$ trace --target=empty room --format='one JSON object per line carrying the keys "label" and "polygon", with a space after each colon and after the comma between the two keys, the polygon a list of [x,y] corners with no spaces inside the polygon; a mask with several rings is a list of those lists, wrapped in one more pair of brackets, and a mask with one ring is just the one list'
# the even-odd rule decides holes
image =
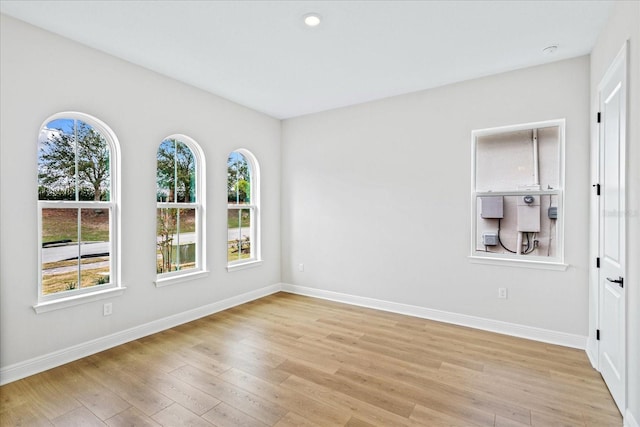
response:
{"label": "empty room", "polygon": [[640,1],[627,1],[252,1],[130,0],[124,1],[0,0],[0,426],[613,426],[640,427]]}

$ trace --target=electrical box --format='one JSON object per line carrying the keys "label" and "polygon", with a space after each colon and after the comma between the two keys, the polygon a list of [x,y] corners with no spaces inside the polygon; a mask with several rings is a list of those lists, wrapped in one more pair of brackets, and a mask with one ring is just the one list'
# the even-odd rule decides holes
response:
{"label": "electrical box", "polygon": [[480,197],[481,201],[481,217],[485,219],[502,219],[504,214],[503,211],[503,196],[483,196],[485,197]]}
{"label": "electrical box", "polygon": [[558,218],[558,214],[557,207],[549,207],[548,210],[548,218],[551,219],[556,219]]}
{"label": "electrical box", "polygon": [[482,244],[485,246],[494,246],[498,245],[499,241],[498,240],[498,234],[495,232],[486,232],[482,234]]}
{"label": "electrical box", "polygon": [[531,195],[517,196],[517,232],[540,232],[540,197]]}

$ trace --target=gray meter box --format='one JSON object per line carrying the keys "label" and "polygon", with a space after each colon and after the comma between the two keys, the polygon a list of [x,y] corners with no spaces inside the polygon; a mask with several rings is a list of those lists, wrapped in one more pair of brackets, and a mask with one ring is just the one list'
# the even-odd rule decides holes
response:
{"label": "gray meter box", "polygon": [[517,201],[517,226],[516,228],[518,232],[540,232],[540,196],[527,195],[523,196],[518,196]]}
{"label": "gray meter box", "polygon": [[482,218],[487,219],[501,219],[504,217],[503,208],[503,196],[484,196],[480,197],[481,201],[481,210],[480,214]]}
{"label": "gray meter box", "polygon": [[488,246],[494,246],[498,245],[499,242],[498,237],[498,233],[496,232],[486,232],[482,234],[482,241],[483,245]]}

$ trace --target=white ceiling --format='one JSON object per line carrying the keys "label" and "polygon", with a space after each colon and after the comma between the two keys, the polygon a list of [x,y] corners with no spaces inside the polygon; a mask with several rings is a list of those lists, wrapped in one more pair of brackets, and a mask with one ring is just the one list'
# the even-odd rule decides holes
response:
{"label": "white ceiling", "polygon": [[[177,0],[171,1],[27,1],[1,0],[1,12],[278,118],[287,118],[367,101],[586,54],[590,52],[612,6],[610,1],[516,1],[202,1]],[[302,25],[302,15],[317,11],[323,18],[321,25],[312,29]],[[543,54],[542,49],[553,44],[560,46],[554,54]],[[65,52],[54,52],[62,58]]]}

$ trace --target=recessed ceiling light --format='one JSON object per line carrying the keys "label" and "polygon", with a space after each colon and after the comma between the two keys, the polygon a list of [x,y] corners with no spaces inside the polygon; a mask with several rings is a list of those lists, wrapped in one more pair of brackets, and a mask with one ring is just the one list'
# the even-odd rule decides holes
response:
{"label": "recessed ceiling light", "polygon": [[558,45],[552,45],[543,49],[543,53],[548,55],[551,54],[555,53],[558,48]]}
{"label": "recessed ceiling light", "polygon": [[321,18],[319,14],[315,13],[309,13],[303,16],[303,17],[305,25],[309,27],[317,27],[321,22]]}

